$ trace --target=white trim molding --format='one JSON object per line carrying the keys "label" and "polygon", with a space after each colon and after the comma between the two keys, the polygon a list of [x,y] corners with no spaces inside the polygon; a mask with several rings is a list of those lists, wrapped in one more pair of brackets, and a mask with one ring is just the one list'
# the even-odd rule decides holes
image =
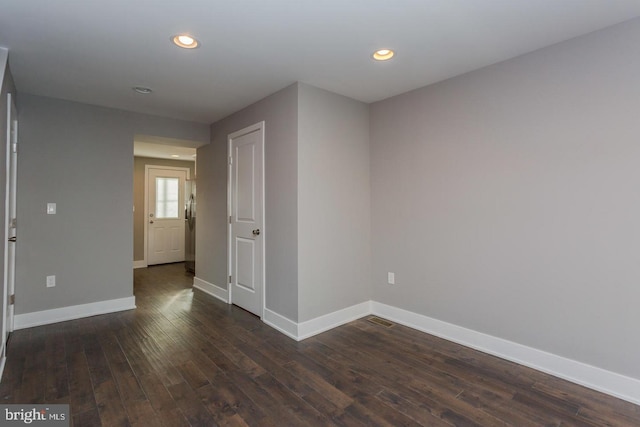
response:
{"label": "white trim molding", "polygon": [[201,279],[197,277],[194,277],[193,282],[193,288],[197,289],[214,297],[226,303],[230,303],[229,293],[229,289],[224,289],[216,285]]}
{"label": "white trim molding", "polygon": [[298,323],[291,320],[265,307],[264,313],[263,322],[285,334],[296,341],[300,341],[344,324],[365,316],[371,313],[371,301],[367,301],[320,316],[310,320]]}
{"label": "white trim molding", "polygon": [[298,323],[295,322],[265,307],[263,312],[264,314],[263,319],[262,317],[263,322],[291,338],[299,342],[298,333]]}
{"label": "white trim molding", "polygon": [[622,375],[570,359],[496,337],[455,325],[402,309],[381,303],[372,302],[372,313],[389,320],[492,355],[529,367],[566,380],[616,397],[640,405],[640,380]]}
{"label": "white trim molding", "polygon": [[298,332],[297,336],[299,341],[310,337],[371,314],[371,301],[367,301],[362,303],[351,306],[298,324]]}
{"label": "white trim molding", "polygon": [[60,322],[110,313],[128,310],[136,308],[135,301],[135,296],[123,298],[96,302],[47,310],[15,315],[14,328],[16,330]]}
{"label": "white trim molding", "polygon": [[136,261],[133,261],[133,269],[145,268],[148,267],[146,260],[140,260]]}

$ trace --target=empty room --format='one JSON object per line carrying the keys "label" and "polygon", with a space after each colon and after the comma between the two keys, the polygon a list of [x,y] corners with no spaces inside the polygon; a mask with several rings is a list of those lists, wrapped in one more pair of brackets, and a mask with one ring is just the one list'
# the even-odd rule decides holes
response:
{"label": "empty room", "polygon": [[291,0],[89,1],[0,0],[0,170],[3,298],[0,397],[1,425],[136,426],[640,426],[640,321],[640,119],[640,3],[635,0],[355,0],[295,1]]}

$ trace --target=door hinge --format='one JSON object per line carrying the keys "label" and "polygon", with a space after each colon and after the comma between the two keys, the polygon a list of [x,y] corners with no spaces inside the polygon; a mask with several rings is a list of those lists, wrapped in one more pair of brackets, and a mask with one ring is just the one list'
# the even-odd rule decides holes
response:
{"label": "door hinge", "polygon": [[15,303],[15,294],[11,294],[13,295],[10,295],[9,300],[9,305],[14,305]]}
{"label": "door hinge", "polygon": [[233,163],[232,157],[229,157],[229,165],[232,165]]}
{"label": "door hinge", "polygon": [[233,223],[232,222],[232,216],[229,216],[229,224]]}
{"label": "door hinge", "polygon": [[232,277],[230,274],[229,279],[229,283],[232,283]]}
{"label": "door hinge", "polygon": [[11,152],[13,153],[17,153],[17,145],[19,144],[15,143],[12,143],[11,146]]}

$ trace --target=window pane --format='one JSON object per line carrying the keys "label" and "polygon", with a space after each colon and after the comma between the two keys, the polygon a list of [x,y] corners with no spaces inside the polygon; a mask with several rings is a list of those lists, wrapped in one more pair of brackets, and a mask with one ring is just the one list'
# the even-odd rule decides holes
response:
{"label": "window pane", "polygon": [[156,177],[156,217],[161,219],[164,218],[179,218],[179,178],[166,178]]}

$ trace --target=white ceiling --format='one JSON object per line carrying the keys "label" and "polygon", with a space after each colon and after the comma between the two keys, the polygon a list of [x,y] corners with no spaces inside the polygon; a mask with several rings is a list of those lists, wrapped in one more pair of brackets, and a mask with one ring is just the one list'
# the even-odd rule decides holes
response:
{"label": "white ceiling", "polygon": [[[640,16],[640,0],[188,0],[0,0],[0,45],[9,49],[10,65],[19,91],[163,116],[210,123],[290,84],[301,81],[366,102],[376,101]],[[189,32],[201,41],[201,47],[194,50],[179,49],[170,43],[170,35]],[[398,54],[390,63],[375,63],[369,56],[374,50],[383,47],[394,48]],[[155,90],[150,96],[134,93],[131,86],[146,86]]]}

